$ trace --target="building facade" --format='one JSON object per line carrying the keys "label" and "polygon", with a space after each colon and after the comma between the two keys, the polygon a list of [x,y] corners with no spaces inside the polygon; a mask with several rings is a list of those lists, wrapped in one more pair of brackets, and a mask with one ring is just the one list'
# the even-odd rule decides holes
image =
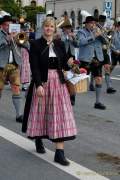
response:
{"label": "building facade", "polygon": [[81,12],[84,10],[88,12],[89,12],[89,14],[93,15],[96,17],[100,14],[106,14],[108,17],[113,18],[118,18],[116,17],[120,16],[120,0],[73,0],[47,0],[46,3],[46,11],[50,10],[54,11],[55,16],[58,18],[62,16],[63,15],[68,15],[72,20],[74,26],[80,26],[84,20],[85,18],[85,17]]}
{"label": "building facade", "polygon": [[47,0],[16,0],[17,3],[20,3],[24,8],[24,6],[28,6],[32,4],[33,3],[37,6],[44,6],[45,5],[45,1]]}

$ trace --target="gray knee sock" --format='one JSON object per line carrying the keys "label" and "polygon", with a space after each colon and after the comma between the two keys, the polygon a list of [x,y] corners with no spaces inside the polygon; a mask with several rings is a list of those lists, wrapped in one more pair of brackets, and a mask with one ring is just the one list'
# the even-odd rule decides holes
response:
{"label": "gray knee sock", "polygon": [[100,97],[101,93],[102,85],[96,85],[96,103],[99,103],[100,101]]}
{"label": "gray knee sock", "polygon": [[112,87],[111,86],[111,81],[110,76],[107,72],[105,75],[105,79],[107,87],[108,88]]}
{"label": "gray knee sock", "polygon": [[90,84],[94,86],[94,77],[91,73],[90,78]]}
{"label": "gray knee sock", "polygon": [[21,95],[13,95],[12,97],[14,108],[15,106],[16,113],[16,117],[18,117],[22,114],[21,111],[21,107],[22,99]]}

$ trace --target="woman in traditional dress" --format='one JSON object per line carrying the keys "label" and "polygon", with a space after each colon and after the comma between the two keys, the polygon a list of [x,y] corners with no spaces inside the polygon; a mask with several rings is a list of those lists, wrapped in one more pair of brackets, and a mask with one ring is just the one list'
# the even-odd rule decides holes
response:
{"label": "woman in traditional dress", "polygon": [[70,58],[68,61],[64,44],[61,40],[54,40],[54,34],[56,30],[56,26],[54,18],[48,16],[43,23],[43,34],[41,38],[36,40],[32,41],[30,49],[30,61],[32,76],[32,81],[28,93],[26,101],[25,108],[22,131],[27,133],[27,137],[35,139],[36,151],[39,153],[46,153],[42,140],[44,137],[50,140],[55,143],[55,147],[56,149],[55,154],[54,161],[60,164],[65,166],[69,165],[69,161],[66,158],[64,154],[64,141],[71,140],[75,139],[76,135],[76,126],[73,114],[72,105],[71,107],[70,97],[66,86],[64,77],[63,70],[69,70],[69,65],[73,64]]}

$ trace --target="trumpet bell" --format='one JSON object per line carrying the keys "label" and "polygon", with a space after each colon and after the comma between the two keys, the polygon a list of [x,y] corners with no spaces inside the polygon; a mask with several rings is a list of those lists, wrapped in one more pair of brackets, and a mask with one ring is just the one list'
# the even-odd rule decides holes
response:
{"label": "trumpet bell", "polygon": [[22,32],[24,33],[20,32],[22,33],[18,33],[16,37],[16,42],[19,44],[23,44],[28,41],[28,37],[27,37],[26,33]]}

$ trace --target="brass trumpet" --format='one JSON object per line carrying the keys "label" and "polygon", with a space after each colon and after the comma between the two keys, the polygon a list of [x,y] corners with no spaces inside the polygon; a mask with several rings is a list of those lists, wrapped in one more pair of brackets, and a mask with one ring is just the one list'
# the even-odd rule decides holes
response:
{"label": "brass trumpet", "polygon": [[21,32],[17,34],[15,38],[16,42],[17,43],[22,45],[23,44],[28,41],[28,38],[26,33],[25,32]]}

